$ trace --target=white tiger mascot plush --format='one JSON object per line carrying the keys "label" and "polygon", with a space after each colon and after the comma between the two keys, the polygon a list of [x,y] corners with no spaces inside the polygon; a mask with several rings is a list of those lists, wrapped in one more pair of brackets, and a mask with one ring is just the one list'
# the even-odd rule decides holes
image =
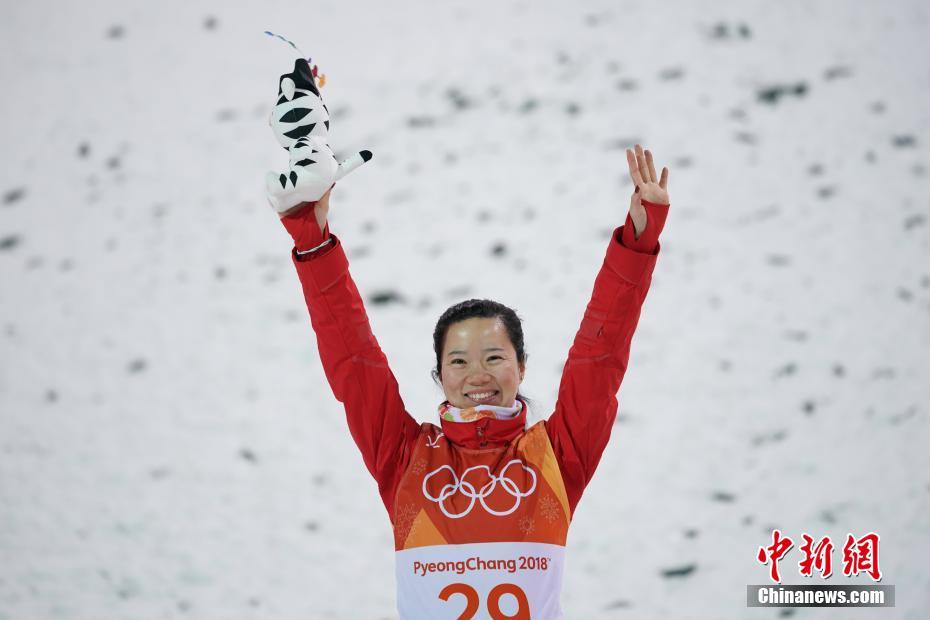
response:
{"label": "white tiger mascot plush", "polygon": [[336,182],[372,157],[371,151],[363,150],[338,163],[329,144],[328,135],[330,122],[328,110],[323,102],[316,84],[314,75],[306,59],[298,58],[295,64],[293,72],[280,76],[277,101],[270,117],[269,122],[278,141],[290,154],[288,171],[284,173],[269,172],[266,176],[266,193],[271,205],[279,214],[301,203],[317,201]]}

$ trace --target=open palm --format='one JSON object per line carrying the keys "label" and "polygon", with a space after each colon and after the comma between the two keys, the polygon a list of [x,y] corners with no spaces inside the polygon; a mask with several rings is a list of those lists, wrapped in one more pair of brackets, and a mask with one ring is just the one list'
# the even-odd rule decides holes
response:
{"label": "open palm", "polygon": [[640,201],[644,200],[658,204],[670,204],[667,190],[668,176],[668,167],[663,167],[660,178],[657,176],[652,153],[648,150],[644,151],[641,145],[635,144],[635,151],[631,149],[626,150],[630,174],[636,189],[631,198],[630,215],[638,234],[646,227],[646,211]]}

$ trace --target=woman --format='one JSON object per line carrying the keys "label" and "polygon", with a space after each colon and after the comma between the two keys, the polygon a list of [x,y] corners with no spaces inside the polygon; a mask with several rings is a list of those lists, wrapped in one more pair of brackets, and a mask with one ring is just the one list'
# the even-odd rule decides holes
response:
{"label": "woman", "polygon": [[394,528],[398,606],[401,618],[558,618],[564,547],[570,519],[607,443],[617,410],[616,396],[627,365],[631,341],[659,252],[658,238],[668,213],[667,168],[657,177],[651,152],[638,145],[626,155],[635,189],[625,224],[614,231],[591,297],[564,368],[554,413],[546,420],[526,428],[526,402],[517,394],[526,369],[521,323],[511,308],[486,300],[470,300],[449,308],[440,318],[434,333],[437,378],[447,399],[440,407],[440,425],[416,422],[405,409],[394,377],[372,331],[340,242],[328,229],[327,217],[331,188],[318,201],[300,204],[284,214],[281,221],[295,240],[293,258],[308,306],[326,376],[337,399],[344,404],[350,431],[377,486]]}

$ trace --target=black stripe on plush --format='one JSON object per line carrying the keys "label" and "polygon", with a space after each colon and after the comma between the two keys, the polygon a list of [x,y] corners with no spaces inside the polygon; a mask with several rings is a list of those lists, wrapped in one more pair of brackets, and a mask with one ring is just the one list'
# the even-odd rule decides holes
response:
{"label": "black stripe on plush", "polygon": [[292,130],[284,133],[286,137],[294,139],[300,138],[306,136],[311,133],[317,123],[311,123],[311,124],[299,127]]}
{"label": "black stripe on plush", "polygon": [[309,108],[294,108],[285,113],[280,119],[280,122],[296,123],[310,113],[313,110]]}

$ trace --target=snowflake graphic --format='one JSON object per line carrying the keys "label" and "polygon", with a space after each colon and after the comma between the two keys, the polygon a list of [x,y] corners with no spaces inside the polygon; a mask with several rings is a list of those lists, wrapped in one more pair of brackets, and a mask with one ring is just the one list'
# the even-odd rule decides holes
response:
{"label": "snowflake graphic", "polygon": [[530,534],[535,528],[535,520],[527,515],[519,520],[518,524],[518,528],[526,535]]}
{"label": "snowflake graphic", "polygon": [[545,495],[539,502],[539,509],[542,515],[550,525],[557,520],[561,512],[557,501],[549,495]]}
{"label": "snowflake graphic", "polygon": [[422,474],[425,470],[427,466],[427,463],[425,459],[420,459],[414,463],[411,467],[411,472],[416,475]]}
{"label": "snowflake graphic", "polygon": [[418,512],[414,504],[410,503],[402,506],[395,512],[395,519],[394,528],[396,540],[401,544],[406,540],[413,530],[414,522],[417,516]]}

